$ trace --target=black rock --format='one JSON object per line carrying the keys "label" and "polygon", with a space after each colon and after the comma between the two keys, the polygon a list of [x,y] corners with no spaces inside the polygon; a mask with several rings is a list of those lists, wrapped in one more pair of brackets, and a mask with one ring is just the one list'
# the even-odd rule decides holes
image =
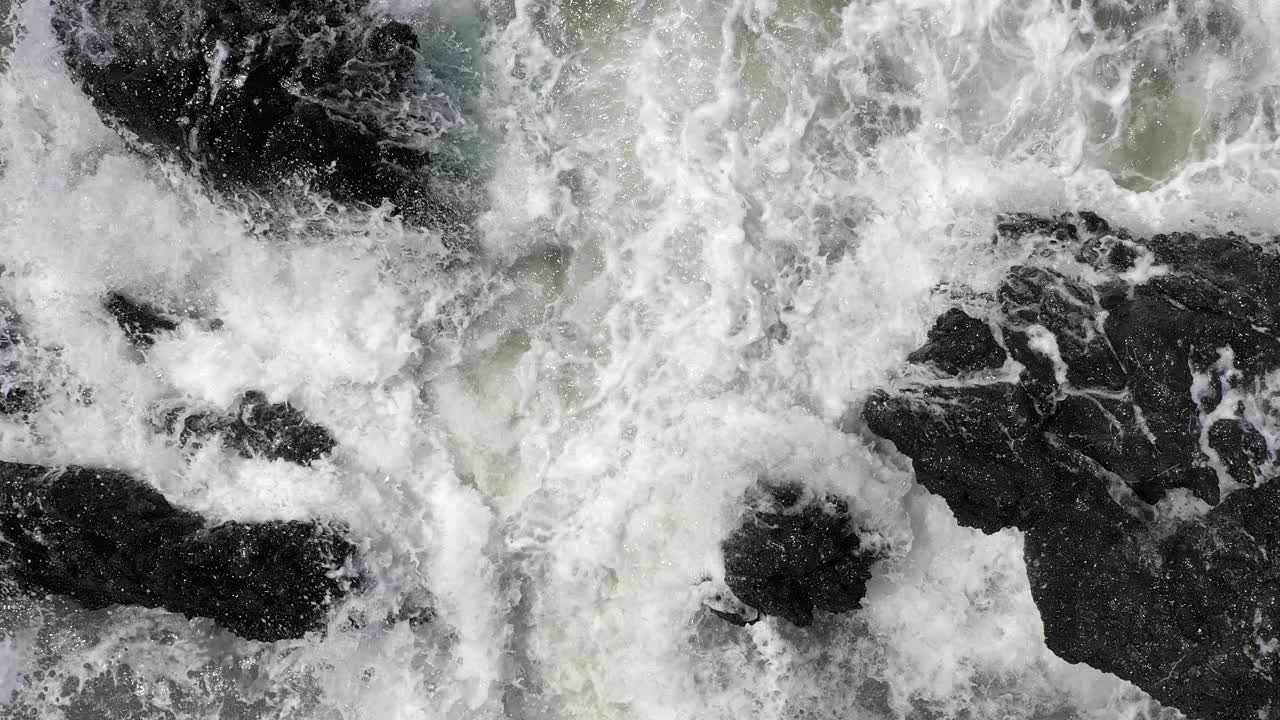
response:
{"label": "black rock", "polygon": [[[1010,526],[1024,531],[1028,575],[1050,649],[1068,661],[1081,662],[1130,680],[1159,700],[1193,716],[1212,720],[1263,717],[1280,707],[1278,652],[1280,648],[1280,484],[1265,481],[1275,474],[1264,430],[1245,417],[1239,398],[1249,396],[1276,421],[1265,378],[1280,367],[1280,341],[1275,333],[1280,305],[1280,259],[1275,248],[1234,235],[1203,237],[1182,233],[1137,239],[1091,213],[1057,218],[1014,216],[998,223],[998,242],[1032,243],[1032,261],[1010,270],[991,311],[1010,356],[1024,367],[1015,381],[954,377],[936,381],[925,376],[872,396],[861,411],[868,428],[911,458],[919,483],[946,499],[960,523],[990,533]],[[1177,491],[1189,491],[1212,507],[1204,515],[1176,522],[1154,505]],[[967,368],[990,366],[989,352],[977,343],[955,343],[955,356],[933,366],[954,376]],[[932,362],[927,345],[910,359]],[[1238,400],[1225,416],[1219,405],[1229,397]],[[1132,273],[1142,263],[1159,268],[1156,272]],[[938,321],[952,323],[954,309]]]}
{"label": "black rock", "polygon": [[1032,350],[1030,332],[1034,329],[1048,332],[1055,338],[1057,350],[1066,366],[1066,377],[1073,385],[1114,389],[1123,388],[1125,381],[1124,372],[1110,351],[1099,324],[1103,309],[1093,290],[1057,271],[1043,267],[1027,265],[1012,268],[996,293],[1002,310],[1002,324],[1017,338],[1009,337],[1009,347],[1014,359],[1037,372],[1037,382],[1053,385],[1057,373],[1048,359],[1037,350]]}
{"label": "black rock", "polygon": [[324,426],[310,422],[300,410],[288,403],[269,403],[265,395],[258,391],[249,391],[242,396],[237,411],[229,416],[210,413],[196,413],[183,416],[181,410],[171,412],[166,422],[168,431],[174,431],[182,420],[178,438],[182,445],[195,444],[213,436],[219,436],[225,446],[236,449],[243,458],[260,457],[270,460],[280,459],[299,464],[308,465],[330,453],[337,443]]}
{"label": "black rock", "polygon": [[752,500],[753,507],[722,545],[727,584],[735,598],[711,596],[708,604],[715,613],[736,624],[752,623],[757,617],[741,608],[737,601],[760,614],[778,616],[800,627],[812,624],[815,610],[838,613],[858,608],[876,555],[863,549],[849,516],[847,502],[834,497],[810,498],[800,485],[765,486]]}
{"label": "black rock", "polygon": [[1048,478],[1045,440],[1034,432],[1038,418],[1032,398],[1021,388],[1008,383],[990,383],[961,389],[936,386],[912,389],[893,395],[878,392],[864,406],[864,418],[872,431],[895,442],[901,452],[913,458],[917,481],[947,499],[959,522],[991,533],[1016,523],[1025,524],[1024,516],[1039,509],[1024,500],[1042,489]]}
{"label": "black rock", "polygon": [[928,333],[928,342],[908,357],[909,362],[933,364],[950,375],[999,368],[1005,363],[1007,353],[996,340],[986,322],[974,318],[957,308],[953,308],[938,318],[934,326]]}
{"label": "black rock", "polygon": [[1268,449],[1265,437],[1252,425],[1237,419],[1215,421],[1210,427],[1208,433],[1208,442],[1211,449],[1218,454],[1232,480],[1237,483],[1247,486],[1255,485],[1259,476],[1259,470],[1268,464]]}
{"label": "black rock", "polygon": [[0,572],[28,591],[64,595],[91,609],[127,604],[161,608],[193,618],[207,618],[245,638],[268,641],[297,637],[324,628],[330,608],[351,591],[356,579],[343,571],[355,550],[339,528],[316,522],[224,523],[210,527],[195,513],[173,507],[157,490],[121,472],[72,466],[58,469],[0,461]]}
{"label": "black rock", "polygon": [[112,292],[108,296],[104,306],[115,319],[131,343],[137,347],[144,348],[152,346],[159,333],[177,330],[178,323],[170,317],[166,317],[160,310],[150,305],[132,300],[120,293]]}
{"label": "black rock", "polygon": [[1273,639],[1280,636],[1280,581],[1271,552],[1280,547],[1274,520],[1280,508],[1280,485],[1268,484],[1257,490],[1235,492],[1209,514],[1164,537],[1102,497],[1062,504],[1052,524],[1046,522],[1026,534],[1025,556],[1032,594],[1043,619],[1047,645],[1064,660],[1092,665],[1135,683],[1162,702],[1180,709],[1192,717],[1210,719],[1266,717],[1261,711],[1276,706],[1278,661]]}
{"label": "black rock", "polygon": [[446,229],[465,224],[468,179],[460,178],[440,135],[463,121],[453,103],[420,66],[417,33],[403,22],[376,17],[362,0],[54,0],[53,27],[62,44],[67,65],[105,119],[148,148],[192,166],[213,187],[236,194],[288,195],[290,185],[302,182],[344,204],[377,206],[387,200],[408,218]]}

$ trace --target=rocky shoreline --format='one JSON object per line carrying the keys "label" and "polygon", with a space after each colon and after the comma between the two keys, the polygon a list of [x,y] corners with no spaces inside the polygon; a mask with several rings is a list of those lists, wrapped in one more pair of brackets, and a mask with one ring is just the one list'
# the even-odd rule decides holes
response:
{"label": "rocky shoreline", "polygon": [[[274,214],[317,191],[335,208],[378,209],[441,233],[447,247],[464,253],[477,196],[441,136],[467,124],[449,95],[427,85],[434,76],[423,66],[417,32],[407,23],[381,16],[366,0],[275,1],[205,0],[177,4],[143,0],[54,1],[52,22],[68,69],[103,118],[142,154],[176,162],[228,201],[257,203],[263,213]],[[0,582],[23,593],[64,595],[91,609],[117,605],[156,607],[211,620],[245,638],[268,641],[302,636],[325,627],[334,606],[365,583],[354,571],[355,549],[341,524],[319,520],[214,524],[171,503],[141,479],[113,469],[27,465],[0,460]],[[246,388],[233,408],[205,407],[178,397],[156,409],[153,429],[184,449],[214,443],[243,457],[308,465],[329,457],[338,445],[329,429],[308,419],[301,408]],[[0,358],[7,380],[0,388],[0,413],[20,422],[41,406],[46,391],[29,365],[32,345],[19,318],[0,303]],[[220,322],[172,313],[113,291],[102,302],[143,364],[155,343],[190,321],[217,331]],[[428,619],[431,611],[419,607],[400,614],[414,623]]]}
{"label": "rocky shoreline", "polygon": [[[1204,236],[1180,233],[1141,238],[1085,212],[1052,218],[1019,215],[1002,218],[993,242],[1026,258],[1008,271],[996,294],[939,315],[924,345],[909,355],[907,372],[861,405],[861,424],[911,459],[918,483],[944,498],[961,524],[990,534],[1011,527],[1023,531],[1027,574],[1049,649],[1067,662],[1082,663],[1130,681],[1166,705],[1208,720],[1266,717],[1280,705],[1280,523],[1276,430],[1280,425],[1280,258],[1267,243],[1238,235]],[[816,611],[841,612],[857,609],[879,556],[861,549],[846,501],[785,484],[749,495],[743,521],[723,543],[727,587],[709,589],[705,605],[728,621],[742,626],[771,615],[804,626]]]}
{"label": "rocky shoreline", "polygon": [[1047,645],[1060,657],[1115,674],[1195,718],[1262,718],[1279,705],[1280,589],[1280,485],[1275,484],[1275,374],[1280,368],[1280,255],[1238,234],[1209,237],[1180,233],[1139,238],[1087,212],[1056,218],[1010,217],[1000,223],[996,242],[1034,245],[1027,261],[1010,269],[991,306],[946,312],[910,360],[926,367],[867,400],[861,414],[868,428],[912,459],[918,482],[947,501],[960,523],[989,533],[1012,526],[1025,534],[1025,555],[1032,594],[1043,620]]}
{"label": "rocky shoreline", "polygon": [[[993,242],[1021,257],[992,298],[977,297],[940,315],[923,346],[906,358],[911,368],[859,407],[865,427],[911,459],[919,484],[945,499],[960,524],[988,533],[1014,527],[1024,534],[1028,579],[1053,653],[1130,680],[1164,704],[1209,720],[1263,717],[1280,710],[1280,525],[1277,389],[1280,383],[1280,260],[1268,243],[1234,234],[1137,236],[1088,211],[1054,217],[1002,217]],[[465,122],[447,96],[424,91],[419,37],[411,25],[379,15],[365,0],[197,0],[180,5],[146,0],[55,0],[53,24],[68,68],[105,120],[142,152],[179,163],[224,197],[286,204],[314,190],[334,206],[381,210],[443,233],[455,249],[465,247],[477,206],[442,143],[421,141]],[[318,522],[213,523],[171,504],[145,482],[113,469],[37,466],[0,461],[0,563],[4,581],[26,592],[62,594],[89,608],[137,604],[209,619],[248,639],[296,638],[325,627],[332,609],[363,582],[354,570],[355,548],[340,524]],[[748,493],[739,525],[723,540],[724,579],[704,593],[711,612],[739,626],[773,616],[804,627],[819,613],[856,611],[882,554],[864,544],[847,500],[774,478]],[[218,440],[240,455],[309,465],[332,455],[338,441],[299,408],[244,388],[236,408],[172,407],[155,425],[183,447]],[[142,359],[156,341],[188,320],[114,292],[103,304]],[[0,387],[0,413],[19,416],[40,405],[42,389],[25,378]],[[0,359],[14,378],[24,340],[8,311],[0,319]]]}

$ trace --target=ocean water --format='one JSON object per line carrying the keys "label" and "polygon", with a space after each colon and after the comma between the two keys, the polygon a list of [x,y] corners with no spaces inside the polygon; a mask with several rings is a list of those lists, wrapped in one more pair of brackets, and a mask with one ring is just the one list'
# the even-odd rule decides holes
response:
{"label": "ocean water", "polygon": [[[453,132],[477,180],[476,262],[450,264],[445,239],[379,212],[295,213],[267,231],[240,206],[212,198],[187,173],[131,153],[66,75],[42,0],[21,0],[0,35],[0,298],[23,318],[31,352],[22,367],[52,390],[29,425],[0,420],[3,460],[107,465],[137,473],[177,502],[217,519],[330,518],[348,523],[375,584],[335,613],[328,631],[272,645],[241,640],[205,622],[137,607],[88,612],[61,601],[10,600],[0,611],[0,718],[559,719],[1130,720],[1178,717],[1115,676],[1060,661],[1047,650],[1024,572],[1018,532],[987,536],[959,527],[944,503],[915,486],[909,464],[852,421],[868,392],[893,377],[940,310],[993,287],[1008,264],[988,243],[997,212],[1091,209],[1140,233],[1178,228],[1274,232],[1280,225],[1280,3],[1262,0],[382,0],[379,7],[418,26],[427,64],[441,67],[466,121]],[[718,545],[740,514],[742,493],[760,478],[794,479],[847,496],[867,531],[889,548],[859,613],[824,617],[803,630],[772,620],[736,629],[700,608],[699,582],[724,576]],[[147,425],[158,405],[178,399],[225,407],[250,387],[293,402],[334,430],[340,449],[311,468],[238,457],[211,445],[190,459]],[[190,322],[139,359],[100,305],[106,290],[122,291],[224,323],[217,332]],[[432,603],[432,624],[353,627],[351,615],[388,613],[407,602]]]}

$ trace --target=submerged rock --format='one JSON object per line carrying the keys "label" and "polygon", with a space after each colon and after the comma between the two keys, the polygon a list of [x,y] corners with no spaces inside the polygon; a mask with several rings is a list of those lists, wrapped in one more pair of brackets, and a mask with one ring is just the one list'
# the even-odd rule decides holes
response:
{"label": "submerged rock", "polygon": [[175,319],[168,317],[159,310],[147,304],[135,301],[117,292],[112,292],[107,297],[104,307],[115,319],[131,343],[140,348],[146,348],[154,345],[157,334],[176,330],[179,324]]}
{"label": "submerged rock", "polygon": [[34,380],[27,376],[26,367],[29,363],[26,339],[19,317],[8,305],[0,301],[0,415],[22,415],[35,411],[41,402],[42,390]]}
{"label": "submerged rock", "polygon": [[761,615],[775,615],[801,627],[812,624],[815,610],[836,613],[857,609],[865,593],[871,567],[878,557],[862,548],[845,501],[834,496],[814,497],[798,484],[763,487],[750,501],[751,509],[722,545],[728,593],[721,591],[708,592],[704,602],[714,613],[738,625],[753,622]]}
{"label": "submerged rock", "polygon": [[329,610],[349,592],[356,579],[344,570],[355,550],[339,529],[319,522],[228,522],[209,527],[199,515],[172,506],[157,490],[119,471],[74,467],[56,469],[0,461],[0,576],[7,576],[27,591],[64,595],[91,609],[127,604],[161,608],[193,618],[208,618],[244,638],[267,641],[298,637],[325,627]]}
{"label": "submerged rock", "polygon": [[[300,410],[288,403],[269,403],[264,393],[253,390],[243,394],[234,413],[229,415],[207,412],[186,413],[181,408],[170,410],[159,425],[164,432],[177,433],[180,445],[196,445],[213,436],[220,437],[224,445],[234,449],[244,457],[261,457],[271,460],[281,459],[306,466],[330,453],[337,444],[330,432],[323,426],[310,422]],[[157,334],[177,329],[177,322],[156,308],[130,299],[118,293],[111,293],[105,306],[115,318],[129,339],[136,347],[145,348],[154,344]]]}
{"label": "submerged rock", "polygon": [[87,0],[54,0],[53,27],[62,44],[67,65],[105,119],[144,146],[179,159],[198,171],[208,184],[226,192],[278,195],[300,182],[344,204],[378,206],[388,201],[409,219],[447,229],[464,225],[469,192],[443,135],[465,124],[451,97],[420,64],[417,32],[405,23],[374,16],[365,0]]}
{"label": "submerged rock", "polygon": [[288,403],[269,403],[265,395],[258,391],[249,391],[242,396],[237,411],[229,416],[210,413],[194,413],[183,417],[181,411],[172,412],[167,419],[168,430],[172,432],[181,424],[178,436],[179,443],[184,445],[197,444],[213,436],[219,437],[224,445],[237,450],[242,457],[260,457],[270,460],[280,459],[299,464],[308,465],[330,453],[337,444],[330,432],[323,426],[310,422],[300,410]]}
{"label": "submerged rock", "polygon": [[[1268,442],[1280,425],[1271,373],[1280,368],[1280,258],[1272,246],[1235,235],[1204,237],[1181,233],[1139,239],[1088,213],[1051,219],[1015,215],[1000,222],[997,242],[1024,244],[1031,258],[1008,272],[984,323],[958,322],[954,309],[939,319],[939,327],[959,328],[960,341],[935,337],[908,359],[932,365],[936,374],[919,374],[869,398],[861,412],[867,426],[912,459],[918,482],[946,499],[960,523],[991,533],[1010,526],[1024,531],[1028,574],[1049,647],[1062,658],[1116,674],[1195,718],[1259,718],[1280,707],[1280,615],[1280,484],[1275,483],[1275,452]],[[999,356],[985,336],[992,325],[1000,331],[990,335],[1018,365],[997,372]]]}
{"label": "submerged rock", "polygon": [[[0,416],[8,421],[26,424],[32,422],[32,417],[51,403],[85,405],[93,404],[93,395],[91,389],[79,383],[63,361],[61,348],[45,344],[2,294],[0,294]],[[0,275],[5,271],[0,265]]]}

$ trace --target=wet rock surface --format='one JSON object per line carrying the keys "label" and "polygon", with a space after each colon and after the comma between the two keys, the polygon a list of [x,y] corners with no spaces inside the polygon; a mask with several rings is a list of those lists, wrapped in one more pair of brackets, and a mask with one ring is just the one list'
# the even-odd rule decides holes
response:
{"label": "wet rock surface", "polygon": [[876,554],[864,549],[849,514],[848,502],[833,496],[816,497],[799,484],[762,486],[748,498],[749,508],[740,525],[722,543],[725,566],[725,581],[731,593],[711,592],[704,602],[719,616],[736,624],[749,624],[763,615],[777,616],[799,626],[811,625],[816,611],[839,613],[857,609],[864,595]]}
{"label": "wet rock surface", "polygon": [[127,604],[161,608],[193,618],[207,618],[245,638],[267,641],[298,637],[325,627],[330,608],[351,591],[355,578],[341,571],[355,551],[340,529],[318,522],[228,522],[211,526],[194,513],[174,507],[149,485],[118,471],[77,467],[55,469],[0,461],[0,576],[31,592],[64,595],[91,609]]}
{"label": "wet rock surface", "polygon": [[428,222],[442,229],[461,229],[468,215],[468,182],[442,136],[465,124],[456,105],[420,63],[417,31],[406,23],[376,16],[366,0],[184,0],[176,3],[163,0],[55,0],[53,22],[68,67],[105,119],[146,148],[177,158],[197,171],[210,186],[239,195],[258,193],[281,196],[300,183],[320,191],[342,204],[378,207],[386,200],[413,222]]}
{"label": "wet rock surface", "polygon": [[[1011,269],[981,320],[955,309],[942,316],[925,346],[909,359],[930,369],[909,372],[893,388],[873,394],[861,411],[867,427],[911,458],[919,483],[945,498],[960,522],[988,533],[1013,526],[1024,532],[1028,576],[1050,649],[1069,662],[1081,662],[1130,680],[1167,705],[1199,718],[1255,718],[1280,708],[1280,627],[1280,485],[1274,481],[1278,389],[1270,374],[1280,368],[1280,261],[1273,244],[1230,234],[1212,237],[1181,233],[1138,238],[1088,212],[1056,218],[1008,217],[999,224],[996,245],[1020,250],[1027,260]],[[1017,363],[1002,367],[993,340]]]}
{"label": "wet rock surface", "polygon": [[329,454],[337,443],[325,427],[309,421],[302,412],[289,403],[270,403],[263,393],[251,390],[242,396],[235,414],[224,415],[208,412],[197,412],[183,416],[181,411],[170,413],[166,423],[170,432],[177,431],[179,443],[188,446],[196,446],[217,436],[226,447],[236,450],[243,457],[259,457],[271,460],[281,459],[306,466]]}
{"label": "wet rock surface", "polygon": [[124,332],[130,343],[139,348],[147,348],[153,346],[159,333],[174,331],[179,327],[176,318],[167,316],[157,308],[130,298],[120,293],[112,292],[107,296],[104,306]]}

